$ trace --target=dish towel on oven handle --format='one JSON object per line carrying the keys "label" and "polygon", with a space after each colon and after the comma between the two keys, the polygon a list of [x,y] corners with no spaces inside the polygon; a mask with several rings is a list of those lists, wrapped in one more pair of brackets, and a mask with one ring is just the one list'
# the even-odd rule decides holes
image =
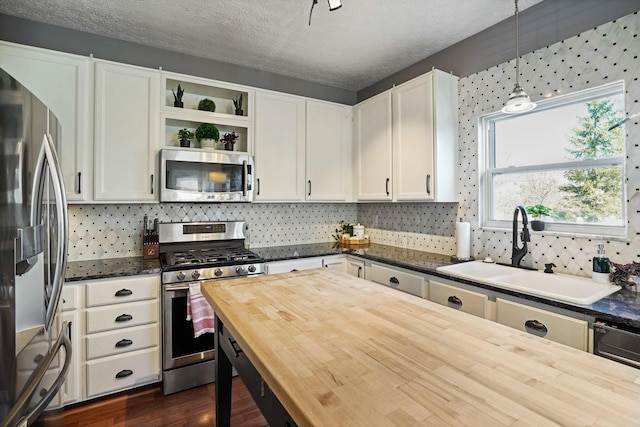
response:
{"label": "dish towel on oven handle", "polygon": [[201,293],[200,284],[201,283],[196,282],[188,284],[189,288],[187,302],[187,315],[186,320],[191,320],[193,324],[194,334],[195,339],[205,333],[213,333],[215,328],[214,311]]}

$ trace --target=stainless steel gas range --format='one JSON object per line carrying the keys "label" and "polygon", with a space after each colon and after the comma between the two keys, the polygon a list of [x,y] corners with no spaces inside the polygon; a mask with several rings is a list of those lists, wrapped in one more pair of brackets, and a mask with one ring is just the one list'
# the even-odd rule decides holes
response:
{"label": "stainless steel gas range", "polygon": [[223,222],[159,223],[160,256],[162,268],[162,298],[163,310],[162,314],[163,354],[163,393],[169,394],[215,381],[214,333],[207,333],[195,338],[192,320],[187,320],[187,307],[189,283],[225,279],[242,276],[262,275],[265,271],[264,260],[244,247],[245,235],[248,227],[243,221]]}

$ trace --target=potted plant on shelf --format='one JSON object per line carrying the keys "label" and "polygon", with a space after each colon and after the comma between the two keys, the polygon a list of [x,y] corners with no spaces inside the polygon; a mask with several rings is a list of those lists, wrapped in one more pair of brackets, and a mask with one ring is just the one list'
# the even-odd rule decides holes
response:
{"label": "potted plant on shelf", "polygon": [[225,133],[220,141],[222,143],[224,143],[225,149],[225,150],[229,151],[233,151],[233,147],[237,140],[239,136],[234,131],[230,133]]}
{"label": "potted plant on shelf", "polygon": [[551,209],[541,204],[533,205],[526,206],[527,213],[536,219],[531,220],[531,226],[534,231],[543,231],[545,228],[545,223],[543,217],[549,216],[551,212]]}
{"label": "potted plant on shelf", "polygon": [[182,89],[180,84],[179,84],[176,92],[172,90],[174,98],[174,107],[184,108],[183,107],[183,103],[182,98],[184,94],[184,89]]}
{"label": "potted plant on shelf", "polygon": [[183,147],[190,147],[190,139],[194,137],[194,133],[191,131],[185,128],[182,129],[178,131],[178,135],[180,142],[180,146]]}
{"label": "potted plant on shelf", "polygon": [[204,124],[199,125],[195,132],[195,136],[200,142],[201,148],[213,148],[218,140],[220,136],[219,131],[215,125],[207,123],[202,123]]}
{"label": "potted plant on shelf", "polygon": [[244,115],[244,113],[242,109],[243,101],[243,97],[241,93],[238,98],[233,99],[233,102],[235,110],[235,115],[240,115],[240,116]]}
{"label": "potted plant on shelf", "polygon": [[200,101],[198,105],[198,110],[213,112],[215,112],[216,108],[215,102],[211,99],[205,98]]}

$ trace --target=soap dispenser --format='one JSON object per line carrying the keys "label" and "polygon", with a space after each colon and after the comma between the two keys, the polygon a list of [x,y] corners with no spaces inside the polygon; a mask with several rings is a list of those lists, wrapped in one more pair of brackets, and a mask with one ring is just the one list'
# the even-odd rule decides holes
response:
{"label": "soap dispenser", "polygon": [[605,255],[604,243],[596,244],[597,250],[597,255],[593,257],[593,267],[592,280],[596,282],[603,283],[609,283],[610,270],[609,259]]}

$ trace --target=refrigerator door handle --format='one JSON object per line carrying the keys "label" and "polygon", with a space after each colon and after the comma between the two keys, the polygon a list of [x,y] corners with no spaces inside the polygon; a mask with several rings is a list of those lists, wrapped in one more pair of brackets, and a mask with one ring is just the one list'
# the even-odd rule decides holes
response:
{"label": "refrigerator door handle", "polygon": [[45,133],[34,174],[34,185],[32,193],[31,218],[32,225],[39,224],[40,209],[44,202],[43,198],[46,181],[46,171],[48,167],[55,200],[56,220],[57,218],[58,241],[56,245],[56,264],[52,282],[52,290],[46,312],[45,321],[45,327],[48,331],[53,323],[64,280],[64,276],[67,263],[68,241],[68,217],[66,196],[63,179],[53,142],[49,134]]}
{"label": "refrigerator door handle", "polygon": [[[58,338],[37,371],[33,373],[28,384],[17,399],[14,405],[2,422],[1,426],[27,425],[31,425],[42,412],[55,396],[61,387],[64,381],[71,362],[72,350],[71,342],[65,332],[67,328],[64,321],[62,331]],[[36,393],[37,389],[47,372],[50,366],[55,360],[59,351],[63,346],[65,350],[65,360],[62,368],[58,376],[41,401],[27,414],[23,416],[21,415],[29,404]]]}

